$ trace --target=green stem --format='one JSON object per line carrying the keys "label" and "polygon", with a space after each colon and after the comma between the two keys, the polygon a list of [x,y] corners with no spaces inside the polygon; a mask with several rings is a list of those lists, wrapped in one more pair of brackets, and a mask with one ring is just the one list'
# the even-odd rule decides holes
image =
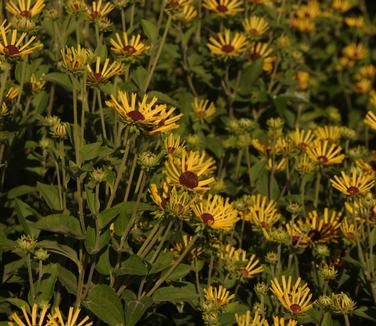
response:
{"label": "green stem", "polygon": [[166,40],[167,36],[171,23],[171,16],[168,16],[167,22],[166,23],[164,32],[161,40],[160,40],[158,49],[156,55],[151,59],[152,61],[151,67],[149,71],[145,82],[142,89],[142,93],[144,93],[145,94],[148,88],[152,78],[160,56]]}
{"label": "green stem", "polygon": [[316,181],[315,191],[314,208],[317,209],[318,207],[319,198],[320,186],[321,176],[321,172],[322,171],[318,170]]}
{"label": "green stem", "polygon": [[101,121],[102,133],[105,140],[106,141],[107,141],[106,124],[105,126],[104,112],[102,104],[101,93],[99,89],[96,90],[97,94],[97,95],[99,107]]}
{"label": "green stem", "polygon": [[34,304],[35,296],[34,284],[33,279],[31,261],[31,257],[30,253],[27,253],[26,256],[26,261],[27,265],[29,282],[31,297],[31,305],[33,305]]}
{"label": "green stem", "polygon": [[344,316],[345,324],[347,326],[351,326],[348,315],[346,314],[342,315]]}
{"label": "green stem", "polygon": [[145,295],[150,297],[168,278],[173,272],[181,262],[184,258],[190,251],[196,241],[200,236],[200,234],[196,234],[192,239],[184,251],[180,256],[174,263],[167,272],[163,274],[163,275],[155,284],[152,288],[152,289]]}

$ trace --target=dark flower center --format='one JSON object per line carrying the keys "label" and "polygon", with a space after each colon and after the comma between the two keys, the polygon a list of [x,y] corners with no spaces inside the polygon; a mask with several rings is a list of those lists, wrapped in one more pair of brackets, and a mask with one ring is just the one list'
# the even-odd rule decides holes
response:
{"label": "dark flower center", "polygon": [[213,215],[212,215],[209,213],[203,213],[201,216],[201,218],[204,224],[208,225],[212,225],[214,222],[215,221]]}
{"label": "dark flower center", "polygon": [[190,171],[185,171],[180,175],[179,180],[180,184],[181,184],[186,187],[192,189],[197,187],[199,183],[198,178],[198,176],[194,173]]}
{"label": "dark flower center", "polygon": [[250,34],[256,36],[259,34],[258,30],[254,28],[253,27],[250,31]]}
{"label": "dark flower center", "polygon": [[295,314],[298,314],[301,310],[301,306],[298,304],[292,304],[290,307],[291,311]]}
{"label": "dark flower center", "polygon": [[171,146],[172,147],[168,147],[168,150],[167,150],[169,154],[172,154],[176,152],[176,148]]}
{"label": "dark flower center", "polygon": [[320,156],[317,158],[318,160],[321,164],[325,164],[329,162],[329,159],[325,156],[321,155],[323,156]]}
{"label": "dark flower center", "polygon": [[95,73],[94,76],[97,81],[99,81],[100,80],[102,76],[101,73]]}
{"label": "dark flower center", "polygon": [[360,189],[358,187],[354,186],[350,186],[347,190],[347,192],[351,195],[356,195],[360,193]]}
{"label": "dark flower center", "polygon": [[5,47],[5,51],[7,55],[11,56],[19,54],[20,52],[18,47],[12,44],[10,44]]}
{"label": "dark flower center", "polygon": [[145,120],[145,119],[144,115],[141,112],[134,110],[127,113],[128,118],[129,117],[134,121]]}
{"label": "dark flower center", "polygon": [[242,267],[240,267],[239,270],[239,272],[242,276],[243,277],[245,278],[248,277],[249,273],[247,269]]}
{"label": "dark flower center", "polygon": [[303,150],[305,150],[308,146],[308,144],[303,142],[299,144],[298,147]]}
{"label": "dark flower center", "polygon": [[123,47],[123,51],[127,53],[129,55],[131,55],[135,53],[136,51],[136,49],[131,45],[125,45],[127,46]]}
{"label": "dark flower center", "polygon": [[162,208],[166,208],[166,204],[167,205],[169,201],[169,197],[165,197],[167,198],[162,198],[161,204]]}
{"label": "dark flower center", "polygon": [[257,53],[254,53],[250,55],[250,59],[251,61],[255,61],[261,58],[262,57],[261,55]]}
{"label": "dark flower center", "polygon": [[97,18],[99,16],[99,12],[97,11],[93,11],[91,14],[92,18]]}
{"label": "dark flower center", "polygon": [[222,46],[222,51],[226,53],[230,53],[234,51],[234,47],[232,45],[228,44]]}
{"label": "dark flower center", "polygon": [[218,5],[216,8],[217,11],[221,13],[224,13],[228,11],[228,8],[226,6],[222,5]]}
{"label": "dark flower center", "polygon": [[30,11],[26,10],[25,10],[21,12],[20,11],[20,15],[24,17],[29,18],[31,17],[31,15]]}

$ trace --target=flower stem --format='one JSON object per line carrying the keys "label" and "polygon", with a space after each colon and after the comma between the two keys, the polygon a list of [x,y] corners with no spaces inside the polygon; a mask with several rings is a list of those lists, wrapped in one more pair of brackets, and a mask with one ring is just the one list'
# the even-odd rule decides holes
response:
{"label": "flower stem", "polygon": [[28,272],[29,283],[31,296],[31,305],[33,305],[34,304],[35,296],[34,284],[33,279],[32,270],[31,261],[31,257],[30,253],[27,253],[26,258],[26,260]]}

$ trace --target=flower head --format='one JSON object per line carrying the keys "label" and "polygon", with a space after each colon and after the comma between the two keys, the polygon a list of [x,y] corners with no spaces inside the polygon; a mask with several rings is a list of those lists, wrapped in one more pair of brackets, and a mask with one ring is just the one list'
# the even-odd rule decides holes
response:
{"label": "flower head", "polygon": [[77,48],[71,47],[72,48],[67,47],[63,49],[60,50],[63,62],[62,63],[62,67],[67,70],[73,72],[81,72],[84,70],[91,55],[91,52],[87,49],[83,48],[79,45]]}
{"label": "flower head", "polygon": [[374,130],[376,130],[376,114],[374,112],[370,111],[369,110],[364,120],[364,123],[368,125],[368,126]]}
{"label": "flower head", "polygon": [[249,49],[248,55],[249,61],[253,63],[254,62],[258,60],[263,59],[263,70],[269,73],[272,71],[273,66],[273,62],[274,62],[276,58],[272,54],[272,50],[267,43],[259,42],[252,42]]}
{"label": "flower head", "polygon": [[112,46],[110,49],[122,59],[126,61],[134,61],[145,53],[150,47],[141,41],[141,35],[135,35],[128,37],[127,33],[123,32],[122,34],[116,33],[115,38],[111,38],[110,42]]}
{"label": "flower head", "polygon": [[235,294],[231,294],[228,290],[221,285],[218,287],[209,286],[208,288],[204,289],[204,296],[206,303],[210,303],[214,305],[221,306],[223,306],[227,304],[235,298]]}
{"label": "flower head", "polygon": [[7,33],[6,33],[4,28],[0,29],[1,36],[0,45],[0,54],[4,55],[5,57],[13,59],[14,58],[22,58],[30,54],[43,47],[43,44],[32,44],[36,39],[35,35],[31,37],[25,42],[27,35],[24,31],[17,39],[18,34],[18,30],[13,30]]}
{"label": "flower head", "polygon": [[163,171],[169,183],[182,187],[190,191],[200,191],[207,190],[209,185],[215,181],[215,179],[209,175],[215,170],[215,161],[204,152],[188,151],[182,149],[181,157],[169,156],[168,160],[165,162],[165,166]]}
{"label": "flower head", "polygon": [[252,16],[243,20],[243,27],[245,31],[249,37],[258,37],[262,35],[269,29],[269,25],[268,23],[264,18],[256,16]]}
{"label": "flower head", "polygon": [[32,0],[34,1],[26,0],[18,0],[16,5],[15,0],[11,0],[6,2],[6,4],[5,9],[12,15],[16,17],[20,16],[26,18],[32,18],[40,14],[46,5],[43,0]]}
{"label": "flower head", "polygon": [[52,317],[51,315],[47,325],[50,326],[67,326],[65,325],[74,326],[92,326],[94,322],[88,321],[90,320],[88,316],[86,316],[81,320],[79,320],[79,316],[81,309],[79,308],[70,307],[69,310],[67,318],[64,321],[63,315],[60,310],[59,307],[56,307],[53,312]]}
{"label": "flower head", "polygon": [[225,60],[232,58],[239,57],[246,49],[247,44],[247,40],[245,36],[237,32],[233,33],[230,30],[226,29],[221,33],[217,33],[217,38],[211,36],[207,45],[210,51],[213,55]]}
{"label": "flower head", "polygon": [[331,299],[332,299],[332,303],[331,308],[337,313],[344,314],[348,314],[355,310],[356,306],[356,302],[351,299],[348,295],[343,292],[342,292],[338,294],[333,293]]}
{"label": "flower head", "polygon": [[106,105],[117,112],[126,124],[134,125],[137,129],[137,130],[150,135],[161,133],[178,128],[178,124],[176,122],[181,119],[182,114],[172,116],[175,110],[175,107],[169,107],[165,104],[157,104],[158,98],[154,96],[150,101],[147,94],[141,100],[137,100],[137,93],[131,93],[129,94],[123,91],[118,91],[118,96],[111,95],[111,100],[106,101]]}
{"label": "flower head", "polygon": [[333,187],[348,196],[356,196],[368,193],[375,184],[375,180],[373,176],[369,174],[362,172],[355,168],[353,168],[350,175],[342,171],[340,176],[335,176],[330,181]]}
{"label": "flower head", "polygon": [[254,316],[252,318],[251,314],[251,310],[247,310],[244,314],[240,314],[236,313],[235,315],[235,319],[238,326],[267,326],[269,325],[267,321],[268,320],[263,319],[261,315],[260,315],[258,311],[256,311]]}
{"label": "flower head", "polygon": [[97,56],[96,60],[95,69],[93,70],[91,66],[87,64],[87,73],[88,71],[87,77],[90,82],[95,85],[102,84],[100,83],[104,83],[107,81],[112,77],[121,73],[122,71],[122,67],[120,63],[115,61],[110,64],[110,60],[106,59],[102,67],[101,66],[101,58]]}
{"label": "flower head", "polygon": [[238,219],[238,213],[233,207],[229,201],[229,198],[226,199],[219,195],[213,195],[209,194],[207,198],[200,198],[195,201],[192,205],[192,209],[196,217],[204,224],[211,228],[215,229],[219,229],[227,231],[231,230],[234,226]]}
{"label": "flower head", "polygon": [[290,275],[286,281],[286,276],[282,276],[282,286],[276,277],[272,282],[271,290],[278,300],[286,310],[295,315],[303,314],[304,313],[312,308],[312,303],[310,303],[312,296],[308,287],[306,283],[301,284],[301,280],[300,276],[292,286],[292,277]]}
{"label": "flower head", "polygon": [[341,164],[345,157],[345,155],[341,154],[342,148],[334,144],[330,144],[327,140],[324,141],[316,140],[308,147],[306,152],[309,158],[318,165],[324,166],[337,164]]}
{"label": "flower head", "polygon": [[215,13],[220,16],[233,16],[240,12],[244,10],[242,6],[243,6],[243,2],[240,0],[203,0],[203,7]]}
{"label": "flower head", "polygon": [[198,118],[199,119],[205,120],[211,117],[215,114],[216,110],[214,103],[210,102],[209,101],[204,99],[194,98],[194,101],[192,105],[192,109],[194,113]]}
{"label": "flower head", "polygon": [[[26,326],[43,325],[49,325],[49,321],[46,321],[47,314],[49,307],[48,305],[43,305],[40,309],[37,304],[34,304],[31,308],[31,313],[30,311],[30,307],[26,306],[21,307],[22,312],[22,316],[19,316],[16,312],[12,313],[10,317],[9,326],[23,326],[28,325]],[[40,311],[38,312],[39,309]]]}
{"label": "flower head", "polygon": [[93,1],[90,9],[89,7],[86,13],[86,14],[89,19],[94,21],[98,19],[102,18],[108,15],[114,8],[114,6],[108,2],[102,5],[102,0],[97,0],[99,1]]}

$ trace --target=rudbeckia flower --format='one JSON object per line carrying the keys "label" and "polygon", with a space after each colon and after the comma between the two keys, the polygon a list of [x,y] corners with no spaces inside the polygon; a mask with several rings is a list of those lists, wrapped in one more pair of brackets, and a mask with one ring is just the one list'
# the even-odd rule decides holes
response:
{"label": "rudbeckia flower", "polygon": [[77,48],[71,47],[72,48],[66,47],[65,49],[61,49],[61,53],[62,59],[63,61],[62,66],[69,71],[74,72],[79,72],[83,70],[86,66],[91,54],[91,53],[88,49],[83,48],[79,45]]}
{"label": "rudbeckia flower", "polygon": [[12,15],[18,17],[16,16],[21,16],[27,18],[31,18],[36,16],[40,14],[46,5],[43,0],[38,0],[34,1],[28,0],[18,0],[18,4],[16,4],[14,0],[11,0],[6,2],[5,9]]}
{"label": "rudbeckia flower", "polygon": [[351,1],[349,0],[333,0],[332,3],[332,8],[336,11],[340,13],[344,13],[351,9],[353,5]]}
{"label": "rudbeckia flower", "polygon": [[234,226],[238,219],[238,213],[230,203],[228,197],[226,199],[219,195],[213,195],[209,194],[209,195],[206,199],[202,198],[198,199],[192,204],[192,208],[194,213],[198,219],[204,224],[214,229],[218,229],[227,231],[231,230]]}
{"label": "rudbeckia flower", "polygon": [[217,33],[217,38],[211,36],[207,45],[211,53],[216,56],[225,60],[236,57],[240,56],[246,49],[247,45],[247,40],[245,36],[237,32],[233,33],[229,30],[225,29],[223,33]]}
{"label": "rudbeckia flower", "polygon": [[354,168],[353,168],[350,175],[342,171],[340,176],[335,176],[330,181],[333,187],[348,196],[356,196],[368,193],[372,189],[375,184],[375,180],[373,176],[365,173]]}
{"label": "rudbeckia flower", "polygon": [[262,35],[269,29],[269,25],[267,21],[264,18],[256,16],[251,16],[251,17],[244,19],[243,24],[242,22],[245,32],[251,37],[257,37]]}
{"label": "rudbeckia flower", "polygon": [[122,34],[116,33],[115,35],[116,39],[111,38],[110,42],[112,46],[111,49],[115,54],[119,55],[122,59],[127,60],[134,60],[144,54],[149,48],[149,47],[141,41],[141,35],[133,35],[132,37],[128,37],[127,33],[123,32]]}
{"label": "rudbeckia flower", "polygon": [[235,294],[231,294],[228,290],[221,285],[218,287],[209,286],[208,288],[204,289],[204,296],[206,303],[210,303],[214,305],[224,306],[230,302],[234,299],[235,299]]}
{"label": "rudbeckia flower", "polygon": [[35,303],[31,308],[31,314],[30,312],[30,308],[28,307],[21,307],[22,313],[21,317],[16,313],[12,313],[10,317],[9,326],[24,326],[45,325],[49,323],[46,320],[47,314],[49,307],[48,305],[43,305],[38,313],[39,307]]}
{"label": "rudbeckia flower", "polygon": [[337,143],[341,136],[341,131],[340,127],[334,126],[321,126],[323,127],[318,127],[314,130],[315,134],[315,135],[318,140],[327,141],[330,143]]}
{"label": "rudbeckia flower", "polygon": [[107,16],[114,8],[115,7],[111,4],[107,2],[108,3],[103,4],[103,8],[102,5],[102,0],[98,0],[100,1],[93,1],[92,4],[91,8],[87,10],[86,14],[90,20],[94,20]]}
{"label": "rudbeckia flower", "polygon": [[249,61],[253,63],[254,62],[260,59],[263,59],[263,70],[269,73],[272,71],[273,65],[274,60],[275,62],[275,58],[272,54],[272,50],[267,43],[257,42],[252,42],[249,49],[248,55]]}
{"label": "rudbeckia flower", "polygon": [[312,296],[308,287],[306,283],[301,283],[301,279],[299,276],[293,286],[291,276],[288,277],[287,282],[285,276],[282,276],[282,286],[276,277],[272,282],[271,289],[278,300],[286,310],[295,315],[303,314],[312,308],[312,303],[310,303]]}
{"label": "rudbeckia flower", "polygon": [[204,152],[189,151],[183,150],[182,151],[181,157],[169,156],[168,160],[165,162],[165,166],[163,171],[167,179],[167,182],[177,185],[191,191],[201,191],[209,189],[209,185],[215,181],[214,177],[209,176],[215,169],[215,161]]}
{"label": "rudbeckia flower", "polygon": [[209,101],[204,99],[194,98],[194,101],[192,105],[192,109],[195,115],[200,119],[205,120],[209,118],[215,114],[216,110],[214,103],[210,102]]}
{"label": "rudbeckia flower", "polygon": [[311,130],[297,129],[295,131],[290,133],[289,137],[295,147],[303,151],[305,151],[310,144],[312,143],[313,139],[313,134]]}
{"label": "rudbeckia flower", "polygon": [[181,140],[180,136],[177,136],[171,133],[165,139],[163,143],[164,148],[166,152],[167,153],[171,155],[180,154],[180,153],[185,147],[185,142]]}
{"label": "rudbeckia flower", "polygon": [[110,60],[107,58],[104,63],[102,67],[101,66],[101,59],[102,58],[98,57],[96,59],[95,70],[92,69],[90,65],[87,65],[87,80],[94,84],[99,84],[103,83],[107,81],[112,77],[121,73],[122,72],[122,68],[120,63],[115,61],[110,64]]}
{"label": "rudbeckia flower", "polygon": [[369,110],[364,120],[365,125],[366,124],[373,129],[376,130],[376,114],[374,112],[370,111]]}
{"label": "rudbeckia flower", "polygon": [[274,316],[273,319],[274,326],[296,326],[298,325],[296,320],[290,319],[285,319],[282,317]]}
{"label": "rudbeckia flower", "polygon": [[111,99],[105,102],[107,106],[114,109],[118,113],[125,123],[136,126],[139,131],[151,135],[164,132],[178,128],[178,124],[176,122],[182,118],[182,113],[172,117],[176,107],[169,107],[165,104],[157,104],[158,98],[154,96],[150,101],[147,95],[143,96],[142,101],[137,100],[137,93],[131,93],[129,94],[123,91],[118,91],[118,96],[111,95]]}
{"label": "rudbeckia flower", "polygon": [[4,55],[10,58],[22,58],[30,54],[43,47],[43,44],[38,44],[32,45],[36,38],[35,36],[30,37],[26,42],[22,42],[26,39],[27,33],[22,33],[20,37],[17,39],[18,30],[13,30],[8,33],[6,33],[4,29],[0,29],[1,36],[0,45],[0,54]]}
{"label": "rudbeckia flower", "polygon": [[353,61],[358,61],[363,60],[366,56],[368,52],[367,48],[362,44],[360,43],[351,43],[344,48],[342,52],[343,52],[344,57],[345,57]]}
{"label": "rudbeckia flower", "polygon": [[327,140],[324,141],[316,140],[308,147],[306,152],[309,158],[314,162],[319,165],[324,166],[337,164],[341,164],[345,157],[345,154],[339,154],[343,151],[341,147],[334,144],[330,144]]}
{"label": "rudbeckia flower", "polygon": [[242,6],[243,6],[243,1],[239,0],[203,0],[203,7],[208,9],[209,10],[214,12],[220,16],[233,16],[240,12],[244,10]]}
{"label": "rudbeckia flower", "polygon": [[235,319],[238,326],[269,326],[267,320],[263,319],[261,315],[260,315],[258,311],[256,311],[254,316],[252,318],[250,310],[247,310],[244,314],[240,314],[236,313],[235,315]]}
{"label": "rudbeckia flower", "polygon": [[65,325],[74,326],[92,326],[94,322],[88,321],[90,320],[88,316],[83,317],[80,321],[79,316],[81,309],[79,308],[70,307],[69,310],[67,318],[65,319],[62,314],[59,308],[57,306],[54,310],[53,314],[49,321],[48,325],[53,326],[67,326]]}

